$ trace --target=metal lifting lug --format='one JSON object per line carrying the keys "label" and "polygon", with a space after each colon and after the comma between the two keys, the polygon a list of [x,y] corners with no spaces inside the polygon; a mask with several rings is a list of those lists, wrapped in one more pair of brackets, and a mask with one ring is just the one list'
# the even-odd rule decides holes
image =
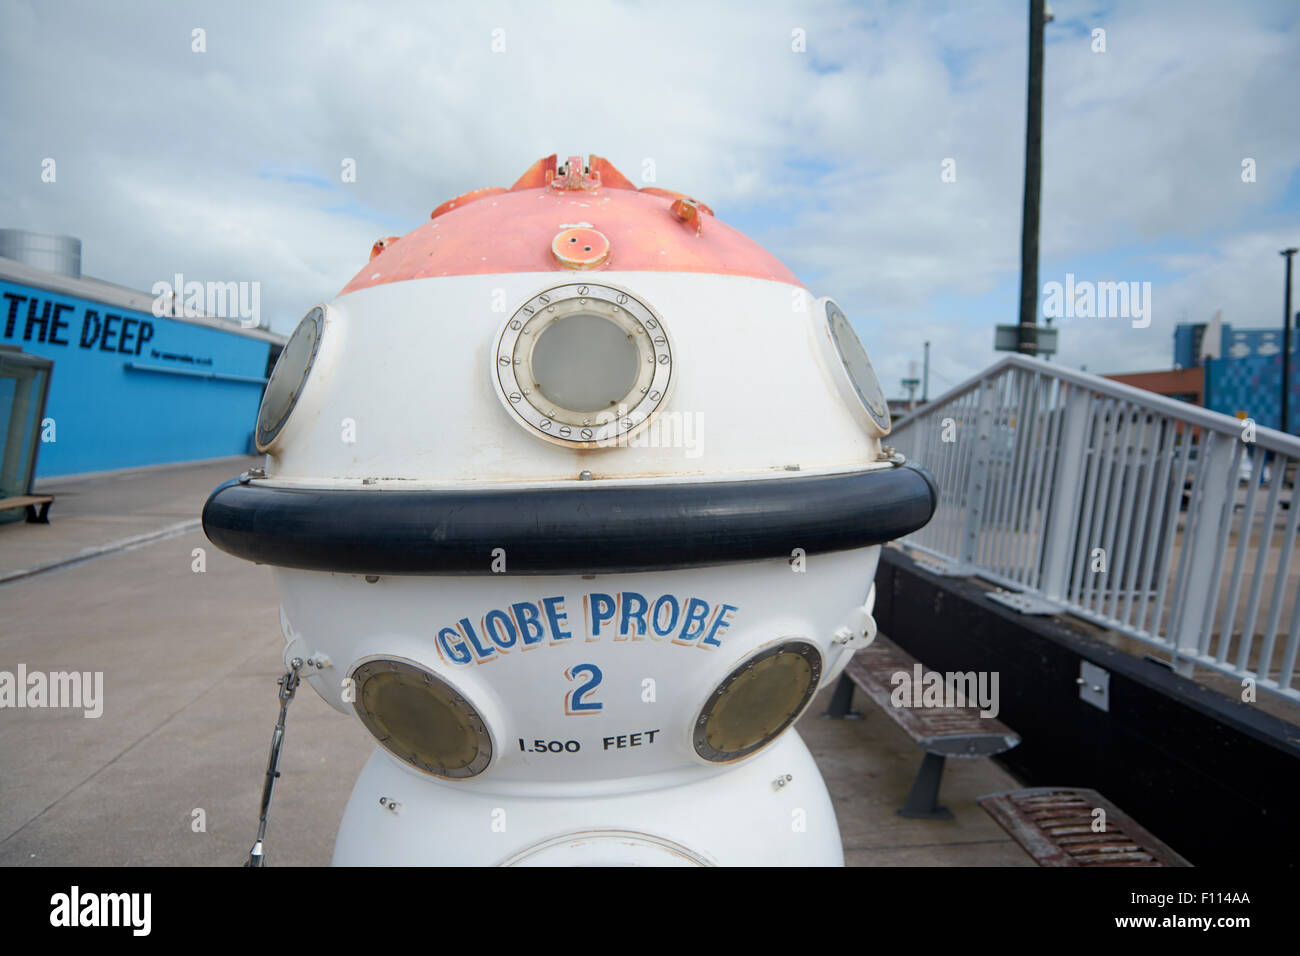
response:
{"label": "metal lifting lug", "polygon": [[295,660],[299,661],[300,677],[309,678],[332,667],[332,660],[330,656],[322,651],[307,652],[305,643],[300,634],[290,632],[292,635],[285,647],[283,657],[286,667],[291,667],[291,662]]}
{"label": "metal lifting lug", "polygon": [[870,611],[864,606],[853,609],[847,622],[834,632],[834,642],[852,652],[868,646],[874,641],[877,631],[877,625]]}

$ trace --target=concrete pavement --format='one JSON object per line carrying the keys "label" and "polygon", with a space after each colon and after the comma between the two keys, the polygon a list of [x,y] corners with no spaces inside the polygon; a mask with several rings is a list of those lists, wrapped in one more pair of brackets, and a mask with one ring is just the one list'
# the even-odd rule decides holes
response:
{"label": "concrete pavement", "polygon": [[206,496],[217,484],[263,462],[261,457],[241,456],[194,464],[117,471],[96,475],[46,479],[36,483],[34,492],[56,496],[49,513],[50,525],[28,524],[22,521],[0,524],[0,581],[32,570],[84,556],[121,543],[176,531],[189,524],[196,527]]}

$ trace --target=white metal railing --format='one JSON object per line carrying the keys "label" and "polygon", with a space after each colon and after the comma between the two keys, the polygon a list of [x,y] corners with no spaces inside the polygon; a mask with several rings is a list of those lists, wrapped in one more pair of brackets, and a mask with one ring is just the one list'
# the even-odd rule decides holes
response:
{"label": "white metal railing", "polygon": [[1300,439],[1110,380],[1019,355],[1011,355],[899,422],[889,440],[902,454],[930,470],[939,488],[939,504],[931,523],[902,542],[940,561],[942,571],[977,575],[1020,593],[994,597],[1028,612],[1066,611],[1170,653],[1176,670],[1190,677],[1197,665],[1234,676],[1293,701],[1300,701],[1294,682],[1300,637],[1300,562],[1295,559],[1299,505],[1294,492]]}

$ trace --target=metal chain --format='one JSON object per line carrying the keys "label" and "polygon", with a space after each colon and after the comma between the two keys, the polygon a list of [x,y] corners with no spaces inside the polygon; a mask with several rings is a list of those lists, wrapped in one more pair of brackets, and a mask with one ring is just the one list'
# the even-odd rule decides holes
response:
{"label": "metal chain", "polygon": [[273,734],[261,802],[258,832],[245,867],[264,867],[266,863],[264,848],[264,841],[275,782],[280,775],[278,767],[285,733],[285,724],[288,705],[294,697],[300,681],[299,671],[303,666],[302,658],[294,658],[288,671],[278,680],[280,706],[279,715]]}

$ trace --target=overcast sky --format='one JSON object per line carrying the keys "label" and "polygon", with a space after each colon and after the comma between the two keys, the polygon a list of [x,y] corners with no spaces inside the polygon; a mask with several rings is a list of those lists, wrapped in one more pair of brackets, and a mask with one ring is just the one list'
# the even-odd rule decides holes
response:
{"label": "overcast sky", "polygon": [[[318,3],[0,2],[0,225],[81,237],[84,273],[144,290],[180,271],[189,279],[261,281],[263,312],[285,333],[312,304],[331,298],[363,266],[375,238],[413,230],[440,202],[476,187],[511,184],[536,158],[553,153],[603,154],[635,181],[652,159],[658,186],[690,193],[771,249],[818,295],[833,295],[853,319],[891,395],[930,339],[933,395],[993,362],[993,325],[1017,321],[1026,80],[1027,2],[875,3]],[[1151,324],[1143,330],[1118,317],[1063,320],[1059,361],[1099,372],[1169,368],[1174,324],[1212,316],[1245,328],[1281,323],[1284,246],[1300,244],[1300,3],[1054,0],[1046,50],[1041,284],[1075,280],[1152,282]],[[356,160],[356,183],[341,182],[343,159]],[[40,180],[46,157],[57,160],[55,183]],[[194,29],[203,29],[207,52],[192,51]],[[1245,159],[1254,160],[1255,182],[1242,182]]]}

